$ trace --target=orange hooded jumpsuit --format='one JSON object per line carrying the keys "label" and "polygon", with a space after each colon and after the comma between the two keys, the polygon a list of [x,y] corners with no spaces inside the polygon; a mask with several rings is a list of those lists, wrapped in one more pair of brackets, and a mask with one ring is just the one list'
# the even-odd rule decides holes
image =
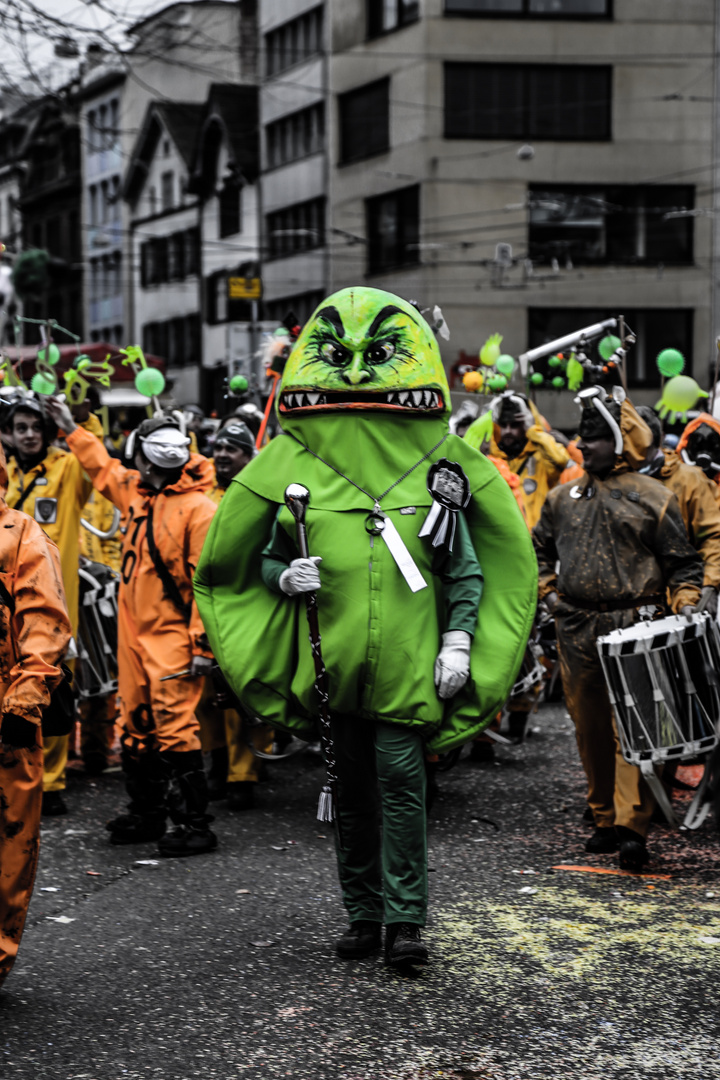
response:
{"label": "orange hooded jumpsuit", "polygon": [[10,716],[36,724],[35,746],[20,747],[0,742],[0,985],[8,974],[17,954],[34,883],[39,847],[43,767],[41,728],[42,712],[63,675],[59,666],[72,636],[63,587],[58,549],[29,515],[9,508],[3,498],[8,485],[4,454],[0,451],[0,578],[14,600],[14,611],[0,603],[0,725]]}
{"label": "orange hooded jumpsuit", "polygon": [[[101,440],[79,427],[67,436],[67,443],[93,481],[93,485],[121,511],[125,524],[121,565],[118,630],[118,688],[122,730],[123,761],[135,813],[164,813],[167,773],[180,777],[202,772],[201,747],[195,713],[202,693],[203,678],[162,678],[189,669],[193,655],[212,657],[192,592],[192,579],[215,507],[206,494],[213,486],[213,469],[209,460],[192,453],[177,482],[158,490],[143,485],[140,474],[109,455]],[[147,539],[147,516],[152,507],[156,548],[190,611],[189,623],[166,594],[149,551]],[[170,810],[175,823],[184,823],[187,812],[180,807]],[[192,802],[192,792],[180,790],[186,807]]]}
{"label": "orange hooded jumpsuit", "polygon": [[[716,434],[720,437],[720,422],[711,415],[707,413],[702,413],[689,423],[684,430],[676,448],[677,453],[684,461],[683,451],[687,451],[689,440],[693,433],[698,430],[701,426],[706,425]],[[715,498],[720,504],[720,472],[716,472],[713,482]]]}

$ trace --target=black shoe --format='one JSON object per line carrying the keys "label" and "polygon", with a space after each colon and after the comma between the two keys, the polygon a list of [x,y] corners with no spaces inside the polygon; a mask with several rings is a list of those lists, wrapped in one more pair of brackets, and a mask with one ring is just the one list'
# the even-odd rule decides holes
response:
{"label": "black shoe", "polygon": [[216,776],[211,773],[208,776],[207,788],[209,801],[219,801],[226,797],[228,785],[224,777]]}
{"label": "black shoe", "polygon": [[114,845],[125,845],[159,840],[164,834],[166,830],[166,820],[165,815],[144,815],[129,813],[124,815],[120,815],[107,823],[105,827],[110,833],[110,843]]}
{"label": "black shoe", "polygon": [[594,814],[590,806],[586,806],[582,816],[582,821],[586,823],[594,824]]}
{"label": "black shoe", "polygon": [[226,794],[229,759],[228,747],[224,746],[211,750],[211,758],[212,764],[207,777],[208,801],[217,801],[223,799]]}
{"label": "black shoe", "polygon": [[621,869],[637,873],[641,872],[644,866],[649,860],[644,837],[632,830],[623,827],[618,830],[620,842],[619,855],[619,865]]}
{"label": "black shoe", "polygon": [[488,741],[475,741],[472,744],[469,756],[469,760],[474,763],[492,763],[495,759],[495,753],[493,743]]}
{"label": "black shoe", "polygon": [[605,854],[612,853],[618,850],[619,843],[616,831],[614,827],[596,827],[594,833],[587,841],[585,845],[585,850],[590,853],[597,854]]}
{"label": "black shoe", "polygon": [[529,718],[529,714],[524,712],[514,711],[510,711],[508,718],[508,737],[511,742],[515,744],[520,744],[524,741]]}
{"label": "black shoe", "polygon": [[42,800],[42,816],[58,816],[67,814],[68,809],[60,791],[48,791],[43,793]]}
{"label": "black shoe", "polygon": [[228,809],[232,811],[243,811],[253,808],[255,804],[255,783],[251,781],[235,782],[227,784],[227,799]]}
{"label": "black shoe", "polygon": [[423,965],[428,963],[428,950],[421,940],[420,927],[415,924],[406,923],[392,924],[386,928],[385,951],[385,964],[400,967],[411,965]]}
{"label": "black shoe", "polygon": [[165,835],[159,840],[158,849],[161,855],[168,857],[184,857],[207,853],[217,849],[217,837],[210,829],[195,829],[188,826],[180,825]]}
{"label": "black shoe", "polygon": [[339,939],[336,944],[336,951],[338,956],[343,959],[362,959],[379,950],[382,944],[381,933],[381,922],[359,920],[352,923]]}

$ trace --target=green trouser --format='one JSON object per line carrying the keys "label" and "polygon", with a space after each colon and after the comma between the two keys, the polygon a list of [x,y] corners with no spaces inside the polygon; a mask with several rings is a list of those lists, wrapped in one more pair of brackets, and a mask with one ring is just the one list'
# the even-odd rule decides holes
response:
{"label": "green trouser", "polygon": [[417,732],[400,724],[377,723],[349,715],[333,716],[332,728],[337,767],[343,847],[337,849],[339,876],[345,905],[351,922],[363,920],[391,923],[407,922],[425,926],[427,906],[427,847],[425,797],[426,781],[423,740]]}

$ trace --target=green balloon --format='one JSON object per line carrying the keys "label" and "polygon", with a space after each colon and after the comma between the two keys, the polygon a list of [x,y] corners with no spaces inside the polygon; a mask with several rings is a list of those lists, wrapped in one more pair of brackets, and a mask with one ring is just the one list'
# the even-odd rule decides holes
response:
{"label": "green balloon", "polygon": [[681,374],[685,365],[685,360],[683,354],[678,350],[670,348],[662,350],[658,355],[656,361],[659,372],[664,376],[669,378],[677,376]]}
{"label": "green balloon", "polygon": [[56,383],[48,379],[41,373],[37,373],[32,377],[31,384],[31,388],[35,393],[43,395],[51,395],[55,393],[57,389]]}
{"label": "green balloon", "polygon": [[669,413],[678,413],[683,415],[694,406],[699,397],[708,397],[707,392],[702,391],[697,382],[691,377],[680,375],[672,378],[665,384],[661,400],[655,408],[659,408],[661,420]]}
{"label": "green balloon", "polygon": [[136,375],[134,383],[137,391],[143,395],[149,397],[160,395],[163,391],[165,387],[165,379],[161,371],[154,368],[144,368]]}
{"label": "green balloon", "polygon": [[609,360],[621,345],[621,340],[617,337],[613,335],[607,335],[600,340],[598,346],[598,350],[603,360]]}
{"label": "green balloon", "polygon": [[244,393],[248,388],[248,380],[242,375],[235,375],[230,379],[229,386],[230,391],[237,394]]}
{"label": "green balloon", "polygon": [[507,354],[503,354],[498,357],[495,366],[497,371],[504,376],[510,378],[514,372],[515,366],[515,361],[513,357]]}
{"label": "green balloon", "polygon": [[548,360],[548,366],[553,369],[560,367],[562,362],[560,358],[556,355],[551,355]]}
{"label": "green balloon", "polygon": [[562,389],[565,385],[565,379],[561,376],[557,376],[552,379],[552,386],[557,389]]}
{"label": "green balloon", "polygon": [[507,380],[504,375],[492,375],[487,380],[487,386],[494,391],[504,390],[507,386]]}
{"label": "green balloon", "polygon": [[[48,350],[44,348],[38,351],[38,360],[47,361],[51,366],[57,364],[60,359],[60,351],[57,345],[53,343],[51,343]],[[49,355],[45,356],[47,352]]]}
{"label": "green balloon", "polygon": [[544,383],[544,378],[542,374],[538,372],[534,372],[530,378],[530,383],[534,386],[540,386]]}

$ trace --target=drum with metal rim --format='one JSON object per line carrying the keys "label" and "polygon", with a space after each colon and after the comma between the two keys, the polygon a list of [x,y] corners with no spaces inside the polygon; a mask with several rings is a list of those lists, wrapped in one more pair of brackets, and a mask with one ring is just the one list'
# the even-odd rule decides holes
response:
{"label": "drum with metal rim", "polygon": [[80,563],[79,574],[80,593],[79,601],[78,656],[75,682],[81,699],[102,696],[117,691],[118,604],[119,574],[104,565],[83,558]]}

